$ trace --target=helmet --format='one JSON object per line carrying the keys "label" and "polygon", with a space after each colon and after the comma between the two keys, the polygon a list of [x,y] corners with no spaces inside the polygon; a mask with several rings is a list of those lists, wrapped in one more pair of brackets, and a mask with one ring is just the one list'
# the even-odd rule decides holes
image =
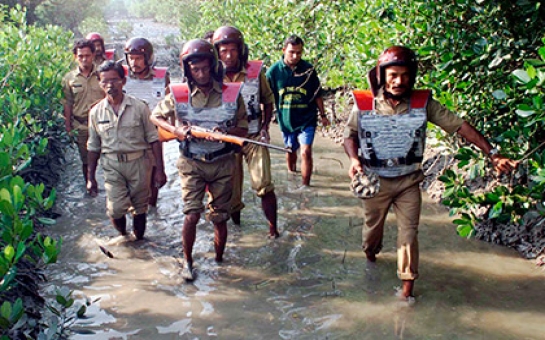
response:
{"label": "helmet", "polygon": [[382,52],[378,59],[377,66],[369,72],[369,82],[375,96],[379,88],[385,84],[385,69],[390,66],[408,66],[410,73],[410,86],[413,87],[416,79],[417,69],[418,63],[414,51],[404,46],[392,46]]}
{"label": "helmet", "polygon": [[219,54],[219,45],[222,44],[236,43],[239,48],[239,58],[241,62],[241,65],[246,65],[248,58],[248,46],[244,42],[244,38],[242,32],[238,29],[232,26],[223,26],[215,30],[211,41]]}
{"label": "helmet", "polygon": [[189,41],[184,44],[180,53],[180,64],[186,77],[190,77],[189,66],[189,61],[194,58],[208,58],[211,62],[211,67],[212,77],[217,81],[222,82],[223,72],[222,64],[218,62],[218,59],[216,51],[213,45],[207,41],[203,39],[194,39]]}
{"label": "helmet", "polygon": [[89,40],[94,43],[96,41],[100,41],[102,48],[103,52],[105,49],[105,47],[104,40],[100,34],[96,32],[92,32],[88,34],[87,33],[86,39]]}
{"label": "helmet", "polygon": [[128,55],[133,54],[139,55],[143,55],[146,66],[150,66],[153,64],[154,60],[153,47],[150,41],[144,38],[139,37],[135,37],[128,40],[125,45],[124,50],[125,57],[128,65],[129,65],[128,59]]}

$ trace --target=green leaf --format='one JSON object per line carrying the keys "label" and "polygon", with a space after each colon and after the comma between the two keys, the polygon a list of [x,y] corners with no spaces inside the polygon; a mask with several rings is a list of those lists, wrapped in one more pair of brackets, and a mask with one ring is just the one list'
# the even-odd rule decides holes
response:
{"label": "green leaf", "polygon": [[0,308],[0,315],[4,318],[8,320],[10,320],[11,315],[12,311],[12,306],[10,302],[8,301],[4,301]]}
{"label": "green leaf", "polygon": [[531,79],[527,72],[524,70],[518,69],[512,72],[512,74],[521,82],[525,84],[529,82]]}
{"label": "green leaf", "polygon": [[54,219],[42,217],[38,217],[37,220],[41,223],[45,225],[55,225],[56,223],[56,221]]}
{"label": "green leaf", "polygon": [[11,245],[7,245],[4,249],[4,256],[9,262],[13,262],[12,261],[15,255],[15,250],[13,246]]}
{"label": "green leaf", "polygon": [[502,90],[495,90],[492,94],[493,97],[498,100],[502,100],[506,98],[508,98],[507,97],[506,93]]}
{"label": "green leaf", "polygon": [[489,214],[489,219],[493,219],[499,217],[503,210],[503,202],[500,201],[496,203],[490,211]]}
{"label": "green leaf", "polygon": [[533,110],[526,110],[516,109],[515,111],[517,115],[519,115],[521,117],[526,118],[533,115],[536,112]]}

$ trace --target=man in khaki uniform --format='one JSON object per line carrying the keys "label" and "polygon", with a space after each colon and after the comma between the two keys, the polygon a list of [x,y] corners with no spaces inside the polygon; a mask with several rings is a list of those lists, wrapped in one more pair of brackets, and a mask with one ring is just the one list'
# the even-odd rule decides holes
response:
{"label": "man in khaki uniform", "polygon": [[64,97],[63,101],[66,132],[70,133],[73,131],[77,133],[77,143],[80,156],[82,163],[82,170],[85,181],[87,181],[87,164],[88,114],[90,109],[93,104],[102,99],[105,95],[99,85],[98,76],[93,62],[95,57],[95,46],[90,40],[79,40],[74,44],[73,51],[74,57],[78,65],[76,69],[71,71],[65,75],[62,82]]}
{"label": "man in khaki uniform", "polygon": [[[184,219],[182,231],[182,243],[185,260],[182,276],[187,280],[193,280],[193,262],[192,251],[196,236],[196,226],[204,209],[203,200],[206,190],[209,195],[208,207],[209,211],[208,218],[214,225],[214,245],[217,262],[222,262],[227,238],[227,221],[230,216],[231,207],[230,203],[233,171],[235,160],[235,146],[229,143],[223,143],[211,138],[204,139],[189,137],[190,126],[197,126],[241,137],[247,136],[248,126],[246,111],[243,100],[239,95],[241,84],[222,84],[222,69],[213,46],[204,39],[195,39],[184,44],[180,56],[180,63],[188,83],[172,84],[170,94],[153,110],[151,119],[154,124],[176,136],[180,143],[181,155],[178,162],[178,168],[181,179]],[[177,119],[177,126],[171,125],[171,119],[174,115]]]}
{"label": "man in khaki uniform", "polygon": [[85,38],[89,40],[95,45],[96,54],[95,52],[95,59],[94,61],[97,68],[106,60],[115,60],[115,49],[111,49],[107,50],[105,49],[105,45],[103,37],[97,32],[90,32]]}
{"label": "man in khaki uniform", "polygon": [[[269,143],[269,128],[273,109],[274,95],[268,84],[262,65],[263,61],[248,61],[248,48],[244,41],[243,35],[236,27],[224,26],[215,30],[212,41],[225,68],[224,82],[236,82],[244,84],[242,92],[248,115],[248,121],[249,127],[248,138]],[[242,162],[243,156],[248,164],[252,188],[261,199],[261,205],[269,225],[269,237],[274,238],[279,237],[277,226],[277,200],[272,179],[270,155],[267,148],[253,144],[249,144],[242,148],[242,152],[236,154],[236,161],[234,176],[231,217],[234,223],[240,225],[241,210],[245,207],[242,201],[243,177],[243,167]]]}
{"label": "man in khaki uniform", "polygon": [[149,120],[150,112],[148,107],[142,100],[123,94],[123,86],[126,81],[124,69],[121,65],[111,61],[105,61],[99,69],[100,85],[107,96],[91,109],[89,119],[89,138],[88,142],[89,160],[89,170],[87,188],[91,196],[96,196],[97,192],[96,170],[99,157],[104,171],[105,185],[107,200],[107,213],[113,225],[122,235],[126,235],[126,213],[130,212],[133,216],[133,224],[134,234],[137,240],[143,239],[146,227],[146,215],[148,206],[151,169],[150,158],[145,155],[150,148],[156,161],[157,171],[155,175],[155,181],[158,186],[163,186],[166,182],[166,176],[163,167],[162,156],[156,127]]}
{"label": "man in khaki uniform", "polygon": [[398,260],[398,276],[403,282],[400,297],[410,304],[415,302],[413,292],[414,282],[418,277],[418,266],[419,256],[417,235],[422,201],[419,186],[424,177],[421,169],[426,135],[426,126],[428,121],[438,125],[448,133],[456,133],[478,147],[489,156],[496,170],[503,172],[511,170],[517,163],[500,155],[479,131],[463,120],[442,106],[431,97],[430,91],[413,89],[416,78],[417,64],[415,53],[408,48],[401,46],[394,46],[385,50],[380,56],[376,67],[368,74],[372,91],[354,91],[355,105],[348,120],[344,134],[344,148],[351,161],[349,175],[352,179],[357,173],[375,172],[379,177],[380,189],[375,196],[363,199],[365,224],[362,231],[363,249],[369,262],[374,262],[382,247],[384,223],[390,207],[393,206],[398,226],[397,250]]}
{"label": "man in khaki uniform", "polygon": [[[126,84],[124,88],[125,92],[146,102],[151,110],[156,107],[159,101],[162,100],[169,91],[170,80],[167,67],[154,66],[155,61],[153,49],[153,46],[149,40],[140,37],[136,37],[128,40],[125,45],[124,49],[126,65],[126,70],[128,75]],[[152,181],[150,184],[150,191],[151,191],[149,203],[150,207],[156,207],[158,198],[159,189],[153,180],[154,174],[157,169],[153,165],[152,172]],[[152,165],[156,161],[152,159]],[[161,151],[162,153],[162,147],[160,143]]]}

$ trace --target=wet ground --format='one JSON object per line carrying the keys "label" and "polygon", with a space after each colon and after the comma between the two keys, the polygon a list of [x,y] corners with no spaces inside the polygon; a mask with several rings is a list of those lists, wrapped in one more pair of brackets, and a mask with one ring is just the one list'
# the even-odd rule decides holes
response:
{"label": "wet ground", "polygon": [[[394,296],[399,283],[396,277],[395,217],[388,218],[384,250],[379,256],[376,267],[368,268],[361,249],[361,204],[348,192],[347,161],[341,146],[317,135],[314,153],[315,169],[310,189],[300,190],[300,174],[287,174],[283,153],[271,152],[273,172],[279,204],[279,227],[283,236],[274,242],[266,238],[268,228],[259,207],[260,202],[250,189],[246,178],[241,228],[236,228],[229,221],[229,235],[224,264],[219,265],[214,262],[212,225],[203,219],[200,223],[194,252],[198,276],[194,283],[185,283],[180,276],[181,197],[175,161],[177,157],[175,142],[165,144],[165,159],[169,183],[161,189],[158,209],[149,215],[146,240],[139,242],[121,242],[105,216],[105,195],[103,190],[95,200],[85,194],[78,161],[71,157],[61,184],[57,209],[62,215],[52,233],[64,238],[62,257],[48,274],[52,284],[64,285],[74,290],[76,296],[99,300],[90,306],[86,319],[79,323],[78,330],[92,330],[92,335],[74,334],[73,339],[422,339],[545,339],[545,272],[519,257],[513,250],[458,237],[445,208],[429,202],[425,203],[420,231],[421,276],[416,285],[416,306],[409,307],[399,304]],[[273,142],[280,145],[278,126],[272,126]],[[115,257],[110,259],[99,250],[99,245],[105,246]]]}

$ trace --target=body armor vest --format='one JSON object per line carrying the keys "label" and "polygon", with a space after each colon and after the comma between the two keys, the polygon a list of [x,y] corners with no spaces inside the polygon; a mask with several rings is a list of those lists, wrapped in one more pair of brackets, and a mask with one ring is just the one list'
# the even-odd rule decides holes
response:
{"label": "body armor vest", "polygon": [[[190,89],[187,83],[179,83],[175,84],[171,84],[170,88],[175,100],[176,106],[176,124],[179,126],[191,126],[193,125],[208,129],[212,129],[219,127],[226,129],[235,125],[236,121],[237,100],[241,89],[242,83],[224,83],[222,87],[222,105],[214,108],[194,108],[191,104]],[[211,161],[216,158],[234,152],[234,146],[229,143],[222,143],[209,141],[202,139],[191,139],[180,142],[180,149],[185,157],[205,161]]]}
{"label": "body armor vest", "polygon": [[126,93],[144,101],[147,103],[150,110],[154,109],[160,100],[162,100],[165,96],[166,77],[167,69],[166,67],[155,67],[152,69],[154,74],[152,79],[139,79],[130,77],[128,67],[124,64],[125,73],[127,81],[123,89]]}
{"label": "body armor vest", "polygon": [[376,113],[374,105],[375,99],[370,91],[354,91],[353,93],[358,110],[358,135],[360,146],[360,156],[363,164],[382,177],[396,177],[409,174],[420,169],[424,151],[426,134],[427,115],[426,108],[428,99],[431,91],[425,90],[413,90],[410,99],[408,112],[394,115],[381,115]]}
{"label": "body armor vest", "polygon": [[260,75],[264,61],[249,61],[246,66],[246,77],[241,92],[245,103],[248,116],[248,134],[251,135],[258,133],[260,131],[262,122],[262,114],[260,104]]}

